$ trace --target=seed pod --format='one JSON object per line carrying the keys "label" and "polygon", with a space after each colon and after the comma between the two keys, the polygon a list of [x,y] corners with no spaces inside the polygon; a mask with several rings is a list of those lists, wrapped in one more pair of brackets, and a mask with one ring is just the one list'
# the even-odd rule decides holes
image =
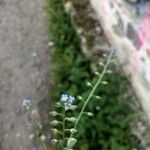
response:
{"label": "seed pod", "polygon": [[95,116],[92,114],[94,113],[89,112],[86,113],[86,114],[91,117]]}
{"label": "seed pod", "polygon": [[105,85],[109,83],[107,81],[103,81],[103,82],[101,83]]}
{"label": "seed pod", "polygon": [[55,111],[53,111],[49,113],[51,116],[57,116],[57,112]]}
{"label": "seed pod", "polygon": [[73,128],[69,130],[71,131],[69,132],[73,133],[77,133],[77,130]]}
{"label": "seed pod", "polygon": [[51,129],[51,131],[54,133],[52,134],[57,134],[58,132],[58,130],[54,128],[55,129]]}
{"label": "seed pod", "polygon": [[76,143],[78,141],[74,138],[69,138],[67,142],[67,148],[71,149]]}
{"label": "seed pod", "polygon": [[96,71],[95,74],[95,75],[99,76],[100,74],[100,73]]}
{"label": "seed pod", "polygon": [[77,109],[77,106],[75,105],[71,105],[69,109],[72,110],[73,110]]}
{"label": "seed pod", "polygon": [[93,87],[93,85],[89,82],[86,83],[88,87]]}
{"label": "seed pod", "polygon": [[77,121],[78,120],[74,117],[72,117],[68,118],[67,116],[66,120],[71,122],[76,123]]}
{"label": "seed pod", "polygon": [[51,122],[51,125],[54,126],[58,125],[60,123],[56,120],[55,120]]}

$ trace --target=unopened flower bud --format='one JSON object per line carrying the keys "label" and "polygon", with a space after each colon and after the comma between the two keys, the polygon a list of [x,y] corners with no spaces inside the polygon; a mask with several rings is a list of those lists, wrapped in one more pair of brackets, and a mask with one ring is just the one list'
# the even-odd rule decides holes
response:
{"label": "unopened flower bud", "polygon": [[94,116],[93,113],[89,112],[87,112],[87,114],[88,116],[93,117]]}
{"label": "unopened flower bud", "polygon": [[101,97],[99,96],[95,96],[96,99],[101,99]]}
{"label": "unopened flower bud", "polygon": [[104,52],[103,57],[107,57],[107,53],[106,55]]}
{"label": "unopened flower bud", "polygon": [[93,87],[91,83],[89,82],[85,83],[88,85],[86,86]]}
{"label": "unopened flower bud", "polygon": [[80,100],[83,100],[82,96],[80,96],[76,97]]}
{"label": "unopened flower bud", "polygon": [[99,76],[101,74],[99,72],[95,72],[95,75]]}
{"label": "unopened flower bud", "polygon": [[101,62],[99,62],[100,67],[101,66],[103,66],[105,65]]}
{"label": "unopened flower bud", "polygon": [[110,74],[113,72],[111,70],[107,70],[107,73]]}
{"label": "unopened flower bud", "polygon": [[109,83],[107,81],[103,81],[103,82],[101,83],[105,85]]}

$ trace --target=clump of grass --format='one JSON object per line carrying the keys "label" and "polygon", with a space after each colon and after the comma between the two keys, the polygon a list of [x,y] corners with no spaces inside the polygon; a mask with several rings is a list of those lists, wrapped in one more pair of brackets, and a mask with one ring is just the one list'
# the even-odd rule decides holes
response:
{"label": "clump of grass", "polygon": [[[110,68],[114,74],[108,74],[104,76],[104,80],[108,81],[108,85],[105,85],[98,87],[95,94],[102,98],[99,100],[94,96],[85,109],[85,112],[91,112],[93,115],[93,117],[83,116],[78,125],[78,133],[76,137],[78,141],[74,149],[88,150],[92,149],[113,150],[130,150],[134,148],[141,148],[141,144],[137,143],[137,139],[132,140],[133,135],[132,134],[130,126],[131,117],[134,113],[134,110],[129,105],[132,96],[127,94],[130,89],[126,77],[124,77],[116,66],[112,65]],[[61,0],[49,0],[47,9],[49,20],[49,32],[51,40],[56,44],[52,50],[52,56],[54,67],[53,69],[54,89],[53,99],[58,99],[59,101],[59,96],[66,91],[70,94],[75,96],[79,95],[84,98],[90,93],[90,89],[85,86],[85,83],[89,82],[94,85],[96,78],[93,78],[93,73],[90,68],[90,60],[82,52],[80,46],[80,40],[78,36],[75,31],[73,24],[69,15],[65,12],[61,2]],[[71,116],[77,116],[81,110],[83,105],[80,101],[77,101],[76,104],[79,108],[69,114]]]}

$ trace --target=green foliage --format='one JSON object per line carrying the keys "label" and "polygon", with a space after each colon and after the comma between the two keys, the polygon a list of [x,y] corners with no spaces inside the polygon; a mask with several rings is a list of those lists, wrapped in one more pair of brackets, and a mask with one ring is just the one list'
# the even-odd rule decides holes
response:
{"label": "green foliage", "polygon": [[[49,0],[49,6],[47,7],[47,11],[49,15],[50,22],[49,26],[50,28],[50,32],[49,30],[51,40],[55,43],[55,48],[53,49],[52,56],[53,61],[54,65],[53,71],[54,73],[54,83],[58,89],[54,89],[58,92],[57,97],[58,98],[61,92],[62,94],[64,90],[68,91],[70,94],[74,94],[76,95],[83,92],[84,88],[84,82],[80,81],[84,81],[90,77],[90,74],[87,72],[90,70],[89,65],[89,60],[81,53],[80,46],[80,41],[73,27],[72,26],[69,15],[65,13],[60,1],[61,0]],[[80,92],[77,88],[77,86],[79,87],[80,85]]]}
{"label": "green foliage", "polygon": [[[81,120],[79,128],[79,139],[83,139],[84,140],[80,142],[87,143],[91,143],[88,145],[86,144],[87,149],[98,149],[96,148],[107,150],[118,150],[116,149],[130,150],[135,146],[133,142],[131,140],[131,133],[130,126],[129,122],[133,113],[133,110],[129,107],[129,103],[131,99],[124,97],[124,93],[127,92],[127,87],[128,87],[126,79],[116,72],[112,72],[114,73],[110,75],[105,75],[105,80],[109,81],[108,82],[108,85],[100,85],[97,91],[97,95],[101,96],[101,100],[97,100],[93,98],[88,106],[87,111],[93,112],[94,116],[89,119],[88,117],[85,117]],[[84,144],[80,144],[84,146],[86,145]]]}
{"label": "green foliage", "polygon": [[[102,85],[97,89],[96,94],[103,98],[99,100],[93,97],[93,98],[86,109],[86,112],[91,112],[95,115],[92,117],[86,116],[88,115],[83,116],[78,126],[78,134],[77,136],[78,142],[76,145],[76,149],[85,150],[124,150],[130,150],[135,147],[140,146],[134,141],[132,141],[132,135],[130,127],[130,121],[131,115],[135,112],[128,106],[131,101],[130,96],[126,96],[129,89],[127,79],[114,67],[116,66],[111,66],[111,70],[113,67],[113,74],[109,74],[105,75],[105,79],[108,83],[108,85]],[[93,79],[93,74],[90,69],[90,61],[82,52],[80,48],[80,40],[76,33],[72,23],[69,15],[65,12],[60,0],[49,0],[47,9],[49,20],[49,32],[51,40],[55,43],[52,54],[52,57],[54,65],[53,71],[54,87],[55,88],[54,92],[53,99],[59,99],[59,95],[65,91],[72,95],[80,95],[85,99],[91,90],[86,87],[86,82],[95,83],[96,78]],[[79,106],[78,107],[77,111],[73,111],[72,116],[76,116],[81,109],[83,104],[79,101],[75,104]]]}

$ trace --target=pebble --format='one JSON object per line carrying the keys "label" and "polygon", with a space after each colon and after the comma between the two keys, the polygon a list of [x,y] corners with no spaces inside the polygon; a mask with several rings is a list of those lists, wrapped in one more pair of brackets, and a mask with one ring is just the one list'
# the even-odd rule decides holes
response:
{"label": "pebble", "polygon": [[21,113],[21,108],[18,106],[19,107],[15,108],[15,113],[18,115],[22,114]]}
{"label": "pebble", "polygon": [[33,133],[29,135],[29,140],[30,140],[34,139],[35,135]]}
{"label": "pebble", "polygon": [[54,42],[50,41],[49,43],[48,41],[48,46],[50,47],[54,46]]}
{"label": "pebble", "polygon": [[41,58],[36,58],[35,60],[34,58],[33,65],[35,67],[40,66],[42,63],[40,59]]}
{"label": "pebble", "polygon": [[20,132],[19,134],[18,132],[16,135],[17,138],[20,138],[21,136]]}
{"label": "pebble", "polygon": [[32,54],[32,57],[36,57],[37,55],[36,51],[35,53],[34,51]]}

